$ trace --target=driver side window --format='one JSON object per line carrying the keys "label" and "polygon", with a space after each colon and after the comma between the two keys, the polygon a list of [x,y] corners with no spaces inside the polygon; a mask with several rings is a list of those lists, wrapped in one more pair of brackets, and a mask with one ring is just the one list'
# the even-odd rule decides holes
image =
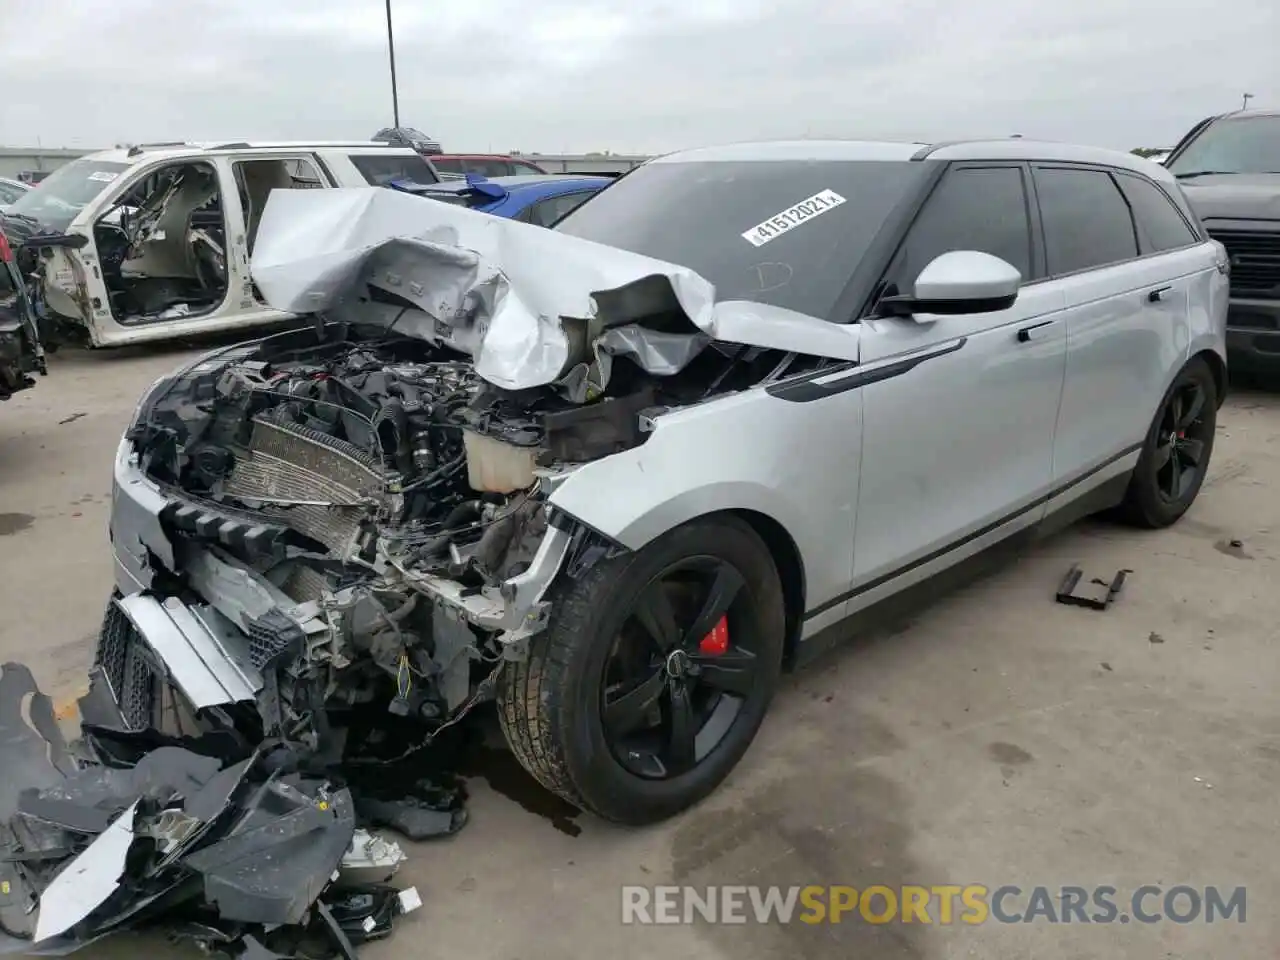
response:
{"label": "driver side window", "polygon": [[889,279],[900,293],[911,294],[916,278],[927,264],[942,254],[958,250],[976,250],[1001,258],[1019,270],[1025,282],[1034,279],[1030,222],[1023,170],[1018,166],[966,166],[949,170],[930,196],[909,230],[889,272]]}

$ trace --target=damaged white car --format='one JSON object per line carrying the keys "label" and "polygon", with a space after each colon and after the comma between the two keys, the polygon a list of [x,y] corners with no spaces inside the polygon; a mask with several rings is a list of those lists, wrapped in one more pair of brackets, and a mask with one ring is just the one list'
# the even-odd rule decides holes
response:
{"label": "damaged white car", "polygon": [[87,709],[134,729],[200,720],[331,752],[345,711],[373,703],[441,729],[493,695],[512,751],[548,789],[611,820],[639,823],[670,816],[708,794],[745,754],[784,668],[818,649],[846,621],[988,550],[1107,507],[1151,527],[1175,522],[1196,496],[1209,460],[1224,382],[1225,262],[1167,175],[1127,154],[1015,140],[947,145],[800,142],[705,149],[659,158],[618,179],[550,231],[387,190],[274,192],[258,232],[253,279],[274,310],[314,315],[315,326],[217,352],[157,383],[144,397],[117,453],[111,528],[119,591],[108,607]]}
{"label": "damaged white car", "polygon": [[36,298],[54,333],[98,348],[276,324],[295,319],[265,302],[251,279],[249,263],[269,194],[276,190],[379,186],[397,178],[430,185],[439,179],[429,162],[407,146],[375,142],[241,143],[151,143],[95,153],[60,166],[40,185],[3,210],[0,225],[14,246],[22,249],[18,264],[31,280]]}

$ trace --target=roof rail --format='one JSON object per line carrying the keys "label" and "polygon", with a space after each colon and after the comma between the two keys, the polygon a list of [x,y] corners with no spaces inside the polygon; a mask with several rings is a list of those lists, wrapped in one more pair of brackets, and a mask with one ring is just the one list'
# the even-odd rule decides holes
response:
{"label": "roof rail", "polygon": [[386,148],[406,148],[406,144],[381,141],[338,140],[334,141],[268,141],[258,142],[240,141],[204,144],[204,150],[246,150],[250,149],[279,150],[323,148],[365,148],[369,147]]}
{"label": "roof rail", "polygon": [[188,145],[186,141],[162,141],[160,142],[148,142],[131,145],[128,150],[127,155],[131,157],[139,155],[144,149],[186,146]]}

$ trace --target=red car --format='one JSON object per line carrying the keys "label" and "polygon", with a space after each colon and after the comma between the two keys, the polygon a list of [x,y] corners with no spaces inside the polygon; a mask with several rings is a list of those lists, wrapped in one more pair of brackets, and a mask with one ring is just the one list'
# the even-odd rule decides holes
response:
{"label": "red car", "polygon": [[429,156],[430,161],[439,173],[446,174],[464,175],[468,173],[478,173],[488,178],[532,174],[546,174],[546,171],[533,162],[520,158],[502,155],[439,154]]}

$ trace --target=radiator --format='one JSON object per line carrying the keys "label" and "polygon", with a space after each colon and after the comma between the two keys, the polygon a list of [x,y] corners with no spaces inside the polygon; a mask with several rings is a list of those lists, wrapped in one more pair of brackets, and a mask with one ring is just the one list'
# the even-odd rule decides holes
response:
{"label": "radiator", "polygon": [[[254,419],[249,449],[237,458],[224,486],[225,493],[240,500],[262,500],[261,514],[287,526],[327,547],[332,552],[345,559],[358,549],[363,520],[387,513],[391,505],[385,473],[376,460],[352,445],[299,425],[273,422],[260,417]],[[304,501],[295,506],[271,501]]]}

